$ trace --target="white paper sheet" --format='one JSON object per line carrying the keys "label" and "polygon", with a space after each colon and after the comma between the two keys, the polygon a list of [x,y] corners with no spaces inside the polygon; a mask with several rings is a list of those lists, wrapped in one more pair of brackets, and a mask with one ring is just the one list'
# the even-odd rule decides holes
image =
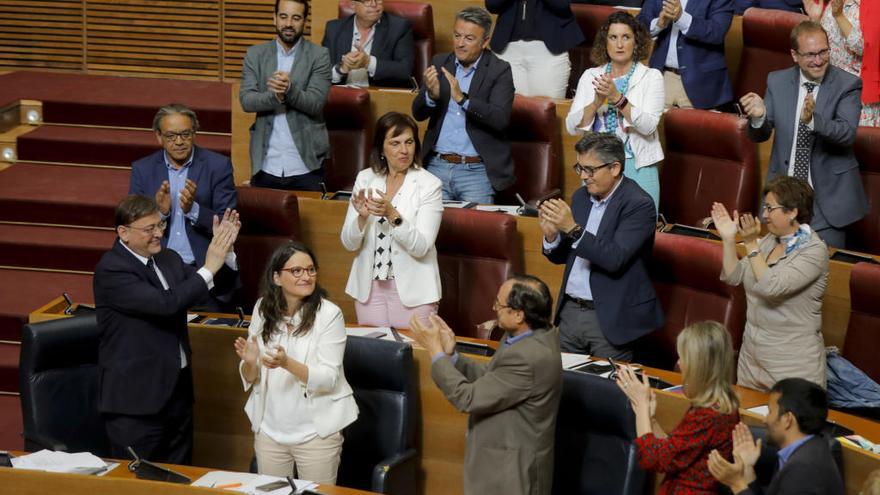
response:
{"label": "white paper sheet", "polygon": [[74,453],[56,452],[45,449],[34,453],[12,458],[11,463],[14,468],[37,470],[52,472],[90,474],[104,474],[110,466],[98,457],[88,452]]}
{"label": "white paper sheet", "polygon": [[[205,487],[218,487],[237,483],[241,483],[241,486],[226,489],[231,492],[245,493],[252,495],[288,495],[291,490],[290,485],[268,492],[256,490],[256,487],[277,481],[287,481],[283,477],[226,471],[211,471],[192,483],[192,486]],[[304,480],[293,480],[297,491],[314,488],[318,485],[316,483]]]}
{"label": "white paper sheet", "polygon": [[571,369],[576,367],[587,363],[591,361],[590,355],[561,352],[562,368],[565,369]]}

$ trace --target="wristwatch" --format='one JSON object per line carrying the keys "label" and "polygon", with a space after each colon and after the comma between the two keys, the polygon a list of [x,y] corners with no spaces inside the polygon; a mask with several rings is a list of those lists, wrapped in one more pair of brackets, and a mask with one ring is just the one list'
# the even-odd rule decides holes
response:
{"label": "wristwatch", "polygon": [[575,227],[565,234],[568,237],[572,240],[576,240],[580,238],[583,234],[584,228],[578,224],[576,224]]}
{"label": "wristwatch", "polygon": [[759,255],[760,253],[759,249],[757,248],[753,249],[755,250],[750,251],[747,255],[748,258],[750,259],[755,257]]}
{"label": "wristwatch", "polygon": [[463,106],[465,103],[469,98],[469,97],[468,93],[464,92],[462,92],[462,97],[460,101],[456,103],[460,106]]}

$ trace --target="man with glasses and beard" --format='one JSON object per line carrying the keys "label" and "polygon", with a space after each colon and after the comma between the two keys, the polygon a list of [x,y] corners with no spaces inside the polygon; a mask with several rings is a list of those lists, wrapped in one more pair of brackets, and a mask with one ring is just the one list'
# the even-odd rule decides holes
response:
{"label": "man with glasses and beard", "polygon": [[277,39],[250,47],[244,60],[239,97],[243,110],[257,114],[251,130],[250,153],[253,178],[251,182],[252,186],[294,190],[319,190],[323,177],[322,163],[329,155],[329,140],[323,113],[331,82],[331,66],[328,50],[302,38],[309,8],[308,0],[276,0],[274,20]]}
{"label": "man with glasses and beard", "polygon": [[539,205],[544,254],[553,264],[566,264],[554,322],[560,327],[561,351],[629,361],[633,358],[632,342],[662,326],[664,317],[648,274],[647,265],[653,246],[656,217],[653,200],[636,182],[624,176],[625,154],[623,144],[614,134],[587,132],[576,145],[577,162],[573,167],[584,185],[573,193],[571,207],[561,199],[551,199]]}
{"label": "man with glasses and beard", "polygon": [[[237,195],[233,179],[233,167],[228,157],[194,145],[199,125],[196,113],[182,104],[170,104],[159,108],[153,120],[153,130],[162,149],[132,163],[129,193],[154,197],[159,207],[162,220],[168,225],[162,238],[162,246],[177,252],[185,263],[195,266],[203,265],[212,234],[212,221],[214,216],[236,207]],[[217,289],[199,305],[209,311],[229,313],[233,290],[221,293]],[[223,269],[223,277],[234,276],[231,270]],[[234,290],[234,285],[218,284]]]}
{"label": "man with glasses and beard", "polygon": [[740,102],[749,119],[748,134],[753,141],[764,142],[776,130],[765,183],[780,175],[794,176],[806,181],[814,188],[815,198],[811,226],[829,247],[845,248],[845,228],[865,216],[869,208],[853,148],[861,111],[861,79],[830,64],[828,37],[821,25],[812,21],[803,21],[793,29],[790,36],[791,56],[796,65],[790,68],[772,72],[768,75],[766,95],[763,99],[755,93],[744,94]]}

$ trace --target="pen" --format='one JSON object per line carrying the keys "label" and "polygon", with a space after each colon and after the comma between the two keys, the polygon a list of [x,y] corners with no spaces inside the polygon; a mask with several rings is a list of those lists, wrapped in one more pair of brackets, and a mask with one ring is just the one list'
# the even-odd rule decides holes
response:
{"label": "pen", "polygon": [[224,489],[238,488],[242,486],[242,483],[238,482],[240,483],[232,483],[220,485],[217,485],[213,488]]}

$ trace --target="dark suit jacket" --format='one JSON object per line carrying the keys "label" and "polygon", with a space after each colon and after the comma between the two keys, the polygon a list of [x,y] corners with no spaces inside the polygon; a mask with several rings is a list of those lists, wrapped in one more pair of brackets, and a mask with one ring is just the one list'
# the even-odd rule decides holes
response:
{"label": "dark suit jacket", "polygon": [[[535,25],[541,39],[552,54],[559,54],[565,52],[581,44],[584,40],[583,34],[570,8],[571,0],[536,0],[534,14],[536,21]],[[492,50],[497,53],[502,53],[511,39],[515,25],[519,2],[515,0],[486,0],[486,7],[490,13],[498,14],[490,45]]]}
{"label": "dark suit jacket", "polygon": [[745,10],[751,7],[757,7],[765,9],[772,9],[783,10],[801,13],[803,4],[802,0],[735,0],[735,13],[740,15],[744,13]]}
{"label": "dark suit jacket", "polygon": [[819,495],[843,495],[845,491],[842,479],[828,445],[828,441],[825,437],[817,435],[796,449],[780,471],[774,474],[772,481],[766,491],[761,488],[760,484],[756,481],[751,484],[747,490],[740,492],[736,495],[757,495],[761,494],[774,495],[812,494]]}
{"label": "dark suit jacket", "polygon": [[[187,177],[197,183],[196,201],[199,205],[199,216],[195,223],[185,219],[185,228],[197,265],[204,265],[206,251],[212,237],[212,220],[214,215],[222,216],[226,208],[236,208],[237,194],[233,179],[233,168],[229,158],[209,150],[194,146],[194,155]],[[153,197],[163,181],[168,180],[168,170],[165,163],[162,149],[133,163],[131,173],[129,194],[139,194]],[[166,229],[162,247],[167,246],[168,229]]]}
{"label": "dark suit jacket", "polygon": [[100,412],[133,415],[147,415],[159,413],[170,397],[181,369],[179,344],[183,344],[188,363],[192,362],[187,330],[186,312],[189,307],[206,296],[208,292],[207,285],[194,267],[184,264],[177,253],[172,250],[164,249],[153,258],[171,289],[166,291],[155,273],[136,258],[117,240],[112,249],[104,254],[96,267],[93,282],[98,323],[102,333],[99,349],[99,364],[101,372],[99,407]]}
{"label": "dark suit jacket", "polygon": [[[544,255],[554,264],[567,264],[557,302],[556,319],[557,325],[571,267],[577,255],[591,262],[590,284],[601,329],[607,340],[615,345],[624,345],[664,325],[664,316],[646,267],[653,247],[656,218],[653,199],[631,179],[624,177],[608,204],[596,235],[585,232],[576,249],[572,249],[573,241],[563,236],[560,244],[553,250],[545,250]],[[579,225],[586,225],[592,205],[585,187],[575,190],[572,199],[572,209],[575,220]]]}
{"label": "dark suit jacket", "polygon": [[[376,72],[370,79],[371,86],[411,87],[410,78],[412,74],[415,58],[413,34],[410,23],[404,18],[385,12],[376,27],[370,55],[377,58]],[[331,65],[340,64],[343,55],[351,51],[355,16],[353,15],[345,19],[335,19],[327,22],[322,45],[329,50]]]}
{"label": "dark suit jacket", "polygon": [[[863,218],[868,213],[868,205],[853,148],[861,110],[860,98],[862,83],[859,78],[830,65],[819,90],[814,113],[814,143],[811,156],[810,170],[816,201],[831,226],[841,228]],[[749,136],[755,141],[762,142],[768,140],[772,130],[776,130],[766,181],[780,175],[787,175],[797,118],[796,114],[800,72],[798,66],[769,73],[765,98],[766,114],[762,128],[748,127]]]}
{"label": "dark suit jacket", "polygon": [[[696,108],[709,109],[731,101],[734,97],[725,59],[724,41],[731,24],[733,16],[733,0],[689,0],[685,9],[693,18],[687,34],[679,33],[677,44],[678,63],[682,73],[682,80],[687,96]],[[668,27],[659,33],[649,63],[650,67],[663,71],[668,53],[672,27],[671,23]],[[639,20],[650,29],[651,21],[659,16],[662,6],[662,0],[646,0],[638,16]]]}
{"label": "dark suit jacket", "polygon": [[552,484],[556,417],[562,390],[562,373],[558,330],[539,330],[509,346],[502,346],[488,363],[480,363],[461,356],[454,366],[449,358],[438,359],[432,366],[432,378],[450,402],[460,411],[470,413],[464,470],[464,494],[550,495]]}
{"label": "dark suit jacket", "polygon": [[[510,65],[488,50],[484,50],[468,91],[469,101],[466,113],[466,130],[475,148],[484,161],[489,179],[494,189],[500,191],[512,186],[516,180],[510,146],[506,133],[512,111],[514,88]],[[451,74],[455,74],[455,53],[436,54],[431,62],[438,71],[440,86],[440,97],[433,108],[426,103],[426,86],[422,88],[412,103],[412,112],[415,119],[419,121],[430,119],[422,146],[422,160],[424,164],[433,152],[450,102],[450,85],[439,69],[444,66]]]}

